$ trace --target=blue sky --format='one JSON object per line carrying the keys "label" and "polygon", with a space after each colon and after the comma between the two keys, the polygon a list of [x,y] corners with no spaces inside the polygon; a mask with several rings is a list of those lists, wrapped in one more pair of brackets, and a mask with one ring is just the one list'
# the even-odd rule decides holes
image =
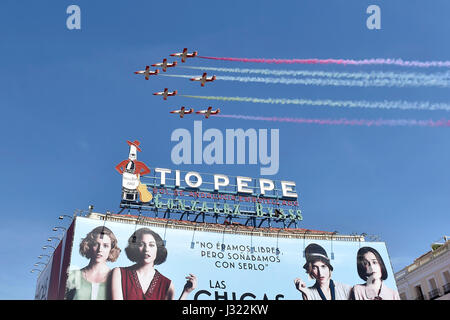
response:
{"label": "blue sky", "polygon": [[[162,1],[94,1],[2,1],[0,5],[0,72],[1,139],[0,160],[3,167],[3,182],[0,187],[3,201],[0,233],[2,264],[0,268],[0,299],[33,299],[37,277],[30,272],[55,224],[61,224],[56,217],[94,204],[96,210],[118,212],[121,178],[113,167],[128,156],[127,140],[141,140],[143,151],[138,158],[151,167],[177,168],[171,161],[171,133],[178,128],[193,129],[194,116],[181,120],[167,112],[182,105],[199,109],[207,106],[210,101],[171,97],[166,101],[151,94],[166,87],[184,94],[202,95],[382,101],[387,100],[425,101],[449,103],[449,90],[441,88],[365,88],[329,87],[216,81],[203,87],[185,79],[153,77],[148,81],[132,73],[166,57],[187,47],[205,56],[261,58],[341,58],[345,59],[398,58],[423,61],[450,61],[448,36],[450,28],[447,15],[450,5],[447,1],[373,1],[173,1],[168,4]],[[448,148],[450,129],[445,127],[357,127],[306,125],[213,118],[203,122],[203,128],[280,129],[280,171],[272,179],[296,181],[304,218],[301,227],[349,234],[355,232],[377,235],[386,243],[394,271],[399,270],[430,249],[431,242],[449,233],[450,152]],[[216,101],[214,105],[227,114],[238,114],[314,118],[413,119],[440,119],[449,117],[448,112],[304,107]],[[185,64],[191,66],[296,70],[317,70],[339,72],[383,71],[441,72],[447,69],[419,70],[385,66],[340,66],[270,65],[206,60],[195,58]],[[180,169],[258,177],[260,165],[186,165]],[[68,30],[66,9],[72,3],[81,7],[81,30]],[[368,30],[366,8],[377,3],[381,9],[381,30]],[[191,70],[172,68],[172,74],[192,74]]]}

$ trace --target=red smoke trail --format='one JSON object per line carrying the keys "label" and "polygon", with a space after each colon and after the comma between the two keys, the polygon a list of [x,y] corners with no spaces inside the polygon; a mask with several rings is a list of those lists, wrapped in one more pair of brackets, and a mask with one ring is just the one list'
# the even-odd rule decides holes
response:
{"label": "red smoke trail", "polygon": [[397,120],[387,119],[378,119],[374,120],[362,119],[347,119],[343,118],[339,119],[318,119],[296,118],[267,117],[240,115],[232,115],[221,114],[213,116],[215,117],[251,120],[268,121],[275,122],[284,122],[306,124],[333,125],[358,126],[389,126],[393,127],[398,126],[409,126],[432,127],[450,127],[450,120],[446,120],[444,119],[435,121],[431,120],[398,119]]}
{"label": "red smoke trail", "polygon": [[215,60],[230,61],[243,62],[285,64],[329,64],[352,65],[394,65],[406,67],[420,67],[424,68],[431,67],[450,67],[450,61],[405,61],[401,59],[385,59],[381,58],[360,60],[344,59],[319,59],[315,58],[309,59],[276,59],[254,58],[241,58],[219,57],[214,57],[198,56],[198,58]]}

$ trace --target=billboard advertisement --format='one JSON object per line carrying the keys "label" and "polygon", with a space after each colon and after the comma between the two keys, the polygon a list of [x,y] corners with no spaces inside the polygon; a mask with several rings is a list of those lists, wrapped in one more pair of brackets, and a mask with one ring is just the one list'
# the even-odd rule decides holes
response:
{"label": "billboard advertisement", "polygon": [[63,256],[62,255],[60,274],[59,282],[58,295],[57,300],[63,300],[65,295],[65,287],[67,280],[67,275],[66,271],[70,263],[73,241],[75,222],[73,221],[70,226],[67,230],[65,234],[63,245],[64,245]]}
{"label": "billboard advertisement", "polygon": [[48,292],[47,300],[55,300],[58,298],[59,290],[60,279],[61,267],[61,260],[63,244],[63,241],[60,241],[60,242],[56,248],[53,253],[51,273],[50,282],[50,286]]}
{"label": "billboard advertisement", "polygon": [[249,234],[232,234],[177,227],[159,226],[77,217],[74,233],[73,243],[64,299],[177,299],[200,300],[267,300],[380,299],[389,300],[398,299],[396,284],[385,243],[336,240],[325,240],[304,238],[268,237],[259,233]]}
{"label": "billboard advertisement", "polygon": [[67,279],[67,275],[65,271],[69,265],[71,251],[73,242],[74,222],[72,223],[58,244],[47,264],[41,272],[37,281],[37,287],[35,295],[35,300],[59,300],[64,299],[64,292]]}
{"label": "billboard advertisement", "polygon": [[44,268],[40,273],[37,282],[35,294],[35,300],[47,300],[48,298],[49,288],[50,284],[50,280],[52,272],[52,267],[53,261],[51,258]]}

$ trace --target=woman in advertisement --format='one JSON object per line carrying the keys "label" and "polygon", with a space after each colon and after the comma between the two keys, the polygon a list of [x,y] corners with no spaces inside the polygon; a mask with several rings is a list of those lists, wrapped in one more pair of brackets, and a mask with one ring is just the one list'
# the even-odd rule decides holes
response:
{"label": "woman in advertisement", "polygon": [[333,268],[324,248],[317,244],[313,243],[308,245],[305,250],[306,262],[303,267],[311,278],[316,280],[315,284],[308,288],[301,278],[296,278],[294,281],[296,287],[302,294],[304,300],[347,300],[350,298],[351,286],[336,282],[331,279]]}
{"label": "woman in advertisement", "polygon": [[79,250],[80,255],[89,259],[89,264],[80,270],[70,270],[68,278],[65,299],[70,300],[103,300],[110,299],[110,280],[111,270],[107,265],[108,261],[112,262],[116,261],[120,254],[121,250],[117,245],[117,240],[113,232],[105,226],[100,226],[95,228],[87,234],[85,238],[81,241]]}
{"label": "woman in advertisement", "polygon": [[363,247],[358,250],[357,257],[357,270],[360,278],[367,282],[364,284],[358,284],[353,287],[352,291],[351,298],[355,300],[400,300],[398,292],[387,287],[383,281],[387,279],[388,276],[386,267],[380,255],[376,249],[369,247]]}
{"label": "woman in advertisement", "polygon": [[[161,264],[166,261],[167,254],[167,250],[161,237],[155,232],[148,228],[140,228],[129,238],[127,247],[125,250],[128,259],[136,263],[132,266],[126,267],[114,268],[112,275],[112,299],[117,300],[173,300],[175,295],[175,290],[172,281],[155,269],[155,265]],[[186,277],[187,281],[179,299],[184,300],[188,297],[189,293],[195,289],[197,284],[197,279],[195,275],[190,274]]]}

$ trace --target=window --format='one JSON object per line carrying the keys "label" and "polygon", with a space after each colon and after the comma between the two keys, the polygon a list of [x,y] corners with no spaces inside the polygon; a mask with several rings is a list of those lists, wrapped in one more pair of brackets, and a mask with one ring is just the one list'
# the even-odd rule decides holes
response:
{"label": "window", "polygon": [[432,278],[428,280],[429,285],[430,289],[429,293],[428,293],[430,301],[440,296],[439,290],[437,287],[436,282],[434,278]]}
{"label": "window", "polygon": [[428,280],[430,289],[432,290],[437,289],[437,287],[436,282],[434,278],[432,278]]}
{"label": "window", "polygon": [[444,294],[446,294],[450,292],[450,275],[449,271],[445,271],[443,274],[444,280],[444,284],[443,288]]}
{"label": "window", "polygon": [[419,300],[424,300],[424,296],[420,285],[416,286],[415,285],[414,291],[415,289],[416,298],[414,299]]}
{"label": "window", "polygon": [[450,275],[449,271],[446,271],[443,273],[444,281],[445,279],[444,283],[450,283]]}

